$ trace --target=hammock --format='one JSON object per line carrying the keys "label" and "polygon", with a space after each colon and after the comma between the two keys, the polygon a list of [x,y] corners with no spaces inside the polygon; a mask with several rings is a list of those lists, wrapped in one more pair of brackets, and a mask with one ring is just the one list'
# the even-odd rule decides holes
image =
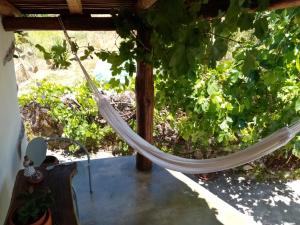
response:
{"label": "hammock", "polygon": [[[163,152],[145,140],[132,130],[128,124],[123,120],[118,112],[110,105],[109,101],[98,89],[93,82],[91,78],[78,57],[76,52],[73,52],[76,60],[79,64],[90,88],[94,95],[100,113],[103,117],[121,138],[134,149],[141,154],[160,166],[169,169],[185,173],[193,174],[214,172],[221,171],[236,167],[253,161],[273,152],[274,151],[285,145],[300,132],[300,121],[289,127],[285,127],[279,130],[255,144],[241,151],[224,156],[215,158],[199,160],[192,159],[188,159],[176,156]],[[62,22],[61,18],[58,19],[63,29],[66,39],[71,46],[71,41]]]}

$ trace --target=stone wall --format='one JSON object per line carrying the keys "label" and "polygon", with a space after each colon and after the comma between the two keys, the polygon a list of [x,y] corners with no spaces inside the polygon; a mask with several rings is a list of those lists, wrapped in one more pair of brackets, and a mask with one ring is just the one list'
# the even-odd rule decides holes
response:
{"label": "stone wall", "polygon": [[0,18],[0,225],[3,225],[9,205],[15,178],[17,171],[20,169],[26,143],[24,136],[24,128],[22,127],[17,98],[17,87],[13,62],[12,57],[14,48],[13,41],[13,33],[4,31],[2,26],[1,17]]}

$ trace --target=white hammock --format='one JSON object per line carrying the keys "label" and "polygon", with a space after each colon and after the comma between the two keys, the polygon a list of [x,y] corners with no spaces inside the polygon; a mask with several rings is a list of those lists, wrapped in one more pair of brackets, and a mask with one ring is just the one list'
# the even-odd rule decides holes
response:
{"label": "white hammock", "polygon": [[165,168],[166,168],[190,174],[215,172],[232,168],[248,163],[274,151],[288,143],[300,130],[300,121],[290,127],[286,127],[281,129],[257,143],[249,147],[244,150],[221,157],[209,159],[198,160],[182,158],[165,153],[160,150],[146,141],[133,131],[106,99],[100,94],[96,93],[98,106],[101,114],[111,126],[122,138],[126,142],[133,148],[153,162]]}
{"label": "white hammock", "polygon": [[[104,118],[110,125],[121,137],[127,143],[138,152],[146,157],[153,162],[165,168],[185,173],[195,174],[202,173],[207,173],[220,171],[236,167],[253,161],[276,150],[285,145],[300,132],[300,121],[289,127],[285,127],[281,129],[257,143],[241,151],[217,158],[198,160],[183,158],[169,154],[163,152],[145,140],[132,130],[126,122],[122,119],[120,115],[110,104],[106,97],[100,93],[75,52],[73,52],[75,57],[81,68],[84,74],[88,84],[93,92],[99,111]],[[69,44],[71,44],[70,39],[65,29],[64,29],[64,33]],[[63,28],[64,26],[60,18],[60,22]]]}

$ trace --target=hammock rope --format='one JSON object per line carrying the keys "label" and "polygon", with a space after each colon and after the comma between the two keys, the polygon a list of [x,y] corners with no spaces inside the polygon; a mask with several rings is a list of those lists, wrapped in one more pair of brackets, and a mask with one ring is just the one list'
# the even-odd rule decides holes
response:
{"label": "hammock rope", "polygon": [[[243,150],[228,155],[215,158],[198,160],[194,159],[188,159],[176,156],[163,152],[145,140],[132,130],[128,124],[123,120],[118,112],[112,107],[107,98],[98,89],[83,65],[76,52],[72,51],[84,75],[97,103],[99,112],[108,123],[123,140],[138,152],[146,157],[153,162],[165,168],[185,173],[193,174],[202,173],[207,173],[221,171],[240,166],[260,158],[276,150],[285,145],[300,132],[300,121],[297,121],[293,126],[282,128],[253,145]],[[62,19],[58,17],[60,25],[62,26],[64,34],[68,43],[72,48],[72,43],[63,23]]]}

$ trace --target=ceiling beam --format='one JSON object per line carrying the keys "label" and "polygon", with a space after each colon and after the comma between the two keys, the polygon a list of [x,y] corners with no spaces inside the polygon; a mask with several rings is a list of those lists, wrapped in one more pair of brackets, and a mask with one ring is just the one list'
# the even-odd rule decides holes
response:
{"label": "ceiling beam", "polygon": [[275,2],[274,2],[269,5],[268,9],[271,10],[283,9],[288,8],[299,7],[300,5],[300,0],[283,0]]}
{"label": "ceiling beam", "polygon": [[[23,31],[52,30],[62,30],[62,28],[57,17],[3,17],[2,22],[5,31]],[[110,17],[95,17],[73,16],[68,17],[64,17],[62,18],[64,25],[67,30],[82,31],[112,31],[116,29],[113,19]]]}
{"label": "ceiling beam", "polygon": [[6,0],[0,0],[0,15],[7,16],[20,16],[21,14],[21,12],[13,5],[8,1]]}
{"label": "ceiling beam", "polygon": [[[58,0],[53,1],[29,0],[24,1],[16,0],[0,0],[0,5],[8,1],[24,14],[65,14],[70,13],[69,9],[66,5],[67,0]],[[84,0],[85,4],[81,6],[83,13],[90,14],[110,13],[112,8],[117,9],[124,8],[133,10],[140,5],[140,9],[147,8],[151,7],[158,0],[113,0],[115,1],[103,0],[99,1],[93,0]],[[209,0],[207,4],[203,4],[201,8],[199,15],[205,17],[214,17],[218,15],[220,11],[226,11],[230,3],[230,0]],[[270,0],[269,10],[279,9],[292,7],[296,7],[300,6],[300,0]],[[74,9],[71,8],[73,12],[81,12],[77,2],[81,0],[68,0],[70,5],[75,4]],[[253,10],[256,10],[259,0],[252,0],[253,4],[249,7]],[[95,2],[92,4],[87,4],[88,1]],[[77,11],[75,8],[77,3]],[[58,4],[59,1],[62,2]]]}
{"label": "ceiling beam", "polygon": [[[20,17],[16,18],[12,17],[4,17],[2,21],[5,30],[8,31],[31,30],[60,30],[62,29],[57,18],[55,17]],[[72,15],[68,17],[62,17],[67,30],[71,30],[102,31],[111,31],[116,29],[113,19],[110,17],[92,17],[80,15]],[[213,17],[218,15],[219,10],[226,11],[231,0],[211,0],[207,4],[203,5],[199,14],[204,17]],[[300,6],[300,0],[270,0],[271,3],[268,8],[269,10],[273,10]],[[15,7],[6,0],[0,0],[0,14],[5,15],[15,16],[22,14]],[[254,11],[257,7],[255,5],[250,8]]]}
{"label": "ceiling beam", "polygon": [[[218,16],[219,12],[221,11],[225,12],[228,8],[230,4],[230,0],[209,0],[207,4],[203,4],[199,13],[199,15],[200,15],[206,18],[207,17],[213,17]],[[300,0],[270,0],[270,3],[267,9],[268,10],[273,10],[289,8],[295,7],[299,7],[300,5]],[[138,0],[137,3],[137,8],[141,10],[144,10],[149,8],[153,6],[157,0]],[[253,12],[257,10],[258,1],[254,1],[252,7],[251,5],[249,10]]]}
{"label": "ceiling beam", "polygon": [[[206,18],[211,18],[216,17],[218,16],[220,12],[226,12],[230,4],[230,0],[209,0],[207,4],[203,4],[200,9],[199,16]],[[295,7],[299,7],[300,5],[300,0],[270,0],[269,6],[265,9],[268,10],[273,10],[289,8]],[[254,12],[258,10],[258,3],[260,1],[256,0],[258,1],[253,1],[251,5],[246,9],[250,12]]]}
{"label": "ceiling beam", "polygon": [[158,0],[138,0],[137,4],[137,8],[143,10],[147,9],[154,5],[154,3]]}
{"label": "ceiling beam", "polygon": [[66,1],[68,5],[69,12],[72,14],[82,14],[82,5],[81,0],[66,0]]}

